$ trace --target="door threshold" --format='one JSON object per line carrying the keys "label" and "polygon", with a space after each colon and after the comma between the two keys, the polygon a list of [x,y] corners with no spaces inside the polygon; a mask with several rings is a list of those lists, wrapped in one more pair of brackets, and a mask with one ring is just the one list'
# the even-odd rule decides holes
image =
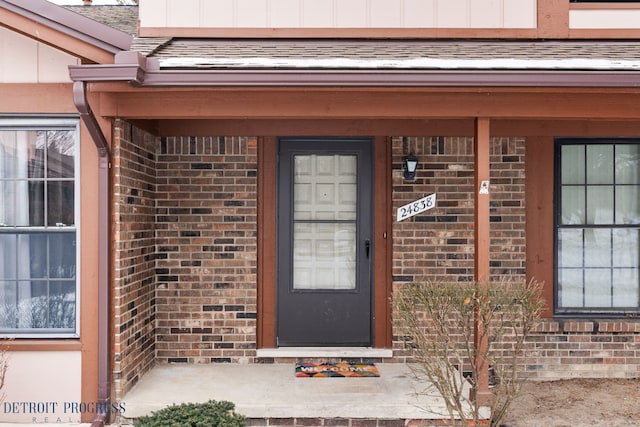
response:
{"label": "door threshold", "polygon": [[265,348],[256,350],[256,356],[260,358],[389,358],[393,357],[393,349],[365,347],[280,347],[278,348]]}

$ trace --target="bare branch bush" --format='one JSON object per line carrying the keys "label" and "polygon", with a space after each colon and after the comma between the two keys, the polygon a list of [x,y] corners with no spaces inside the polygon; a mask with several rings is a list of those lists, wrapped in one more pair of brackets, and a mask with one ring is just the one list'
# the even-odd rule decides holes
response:
{"label": "bare branch bush", "polygon": [[[451,425],[477,426],[486,425],[487,418],[490,426],[499,426],[504,418],[510,405],[519,392],[525,378],[519,374],[524,357],[524,345],[544,307],[540,285],[534,281],[528,283],[500,281],[478,283],[474,282],[454,283],[431,282],[403,285],[396,292],[394,298],[395,320],[418,369],[433,385],[442,397],[446,405]],[[488,403],[474,398],[481,391],[477,380],[482,371],[490,371],[492,397]],[[477,346],[475,342],[486,342],[485,346]],[[488,404],[490,412],[485,411]]]}
{"label": "bare branch bush", "polygon": [[0,404],[6,399],[6,394],[2,391],[4,387],[8,368],[9,354],[6,346],[0,342]]}

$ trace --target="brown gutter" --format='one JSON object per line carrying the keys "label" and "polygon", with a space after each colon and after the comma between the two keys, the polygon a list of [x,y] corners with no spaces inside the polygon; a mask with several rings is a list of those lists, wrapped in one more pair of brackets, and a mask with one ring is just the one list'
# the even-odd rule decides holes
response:
{"label": "brown gutter", "polygon": [[[98,256],[99,260],[98,283],[98,402],[104,402],[103,408],[109,408],[110,394],[109,367],[110,344],[109,335],[109,288],[108,254],[109,246],[109,207],[108,203],[109,185],[109,145],[100,127],[94,114],[89,105],[86,93],[86,83],[78,81],[73,83],[73,93],[74,103],[97,148],[99,159],[99,180],[98,209],[99,213],[98,220],[99,227],[98,236]],[[91,427],[103,427],[108,420],[109,413],[103,412],[95,414]]]}
{"label": "brown gutter", "polygon": [[80,115],[88,129],[97,148],[100,158],[109,158],[109,148],[108,143],[88,103],[86,92],[86,83],[81,81],[76,81],[73,85],[73,95],[74,103],[80,114]]}
{"label": "brown gutter", "polygon": [[75,81],[96,82],[112,82],[117,81],[128,82],[135,86],[148,87],[224,86],[229,87],[263,87],[268,86],[311,87],[606,87],[610,88],[623,87],[640,87],[640,71],[530,70],[453,70],[355,69],[214,69],[160,69],[157,59],[144,57],[139,52],[127,51],[116,55],[115,64],[95,65],[78,65],[69,67],[71,79]]}
{"label": "brown gutter", "polygon": [[448,70],[379,70],[287,70],[209,70],[205,71],[185,70],[179,71],[169,70],[146,72],[142,86],[146,87],[169,86],[326,86],[361,87],[380,87],[384,86],[401,87],[425,86],[430,87],[605,87],[640,87],[640,72],[588,72],[566,71],[508,71],[484,70],[470,71]]}

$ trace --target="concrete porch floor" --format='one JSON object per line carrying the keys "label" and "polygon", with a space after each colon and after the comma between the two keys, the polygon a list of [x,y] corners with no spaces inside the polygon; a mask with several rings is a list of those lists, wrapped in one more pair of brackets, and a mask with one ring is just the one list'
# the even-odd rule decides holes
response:
{"label": "concrete porch floor", "polygon": [[[126,406],[125,418],[129,419],[136,418],[175,403],[192,402],[203,402],[211,399],[232,401],[236,406],[236,411],[251,420],[300,419],[328,419],[371,420],[363,425],[379,425],[374,420],[403,420],[403,424],[409,420],[435,420],[447,418],[444,402],[425,379],[419,379],[409,365],[376,363],[381,375],[376,378],[295,378],[295,363],[266,364],[158,365],[142,377],[122,400]],[[248,425],[275,425],[268,422],[258,422]]]}

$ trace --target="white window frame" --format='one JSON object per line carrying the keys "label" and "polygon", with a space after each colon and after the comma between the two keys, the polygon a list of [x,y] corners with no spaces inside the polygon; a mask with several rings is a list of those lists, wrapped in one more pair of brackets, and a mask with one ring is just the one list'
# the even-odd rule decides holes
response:
{"label": "white window frame", "polygon": [[[80,192],[80,159],[81,155],[80,132],[80,121],[78,116],[64,115],[48,115],[44,116],[36,115],[1,115],[0,120],[0,131],[9,130],[71,130],[75,132],[74,163],[74,225],[76,240],[76,254],[75,295],[76,295],[74,332],[57,332],[53,329],[46,329],[42,330],[34,328],[21,330],[15,333],[0,330],[0,338],[24,338],[33,339],[80,338],[81,296],[80,282],[81,274],[81,255]],[[47,229],[53,227],[45,225],[41,227],[9,227],[15,229],[41,231],[46,233]]]}

